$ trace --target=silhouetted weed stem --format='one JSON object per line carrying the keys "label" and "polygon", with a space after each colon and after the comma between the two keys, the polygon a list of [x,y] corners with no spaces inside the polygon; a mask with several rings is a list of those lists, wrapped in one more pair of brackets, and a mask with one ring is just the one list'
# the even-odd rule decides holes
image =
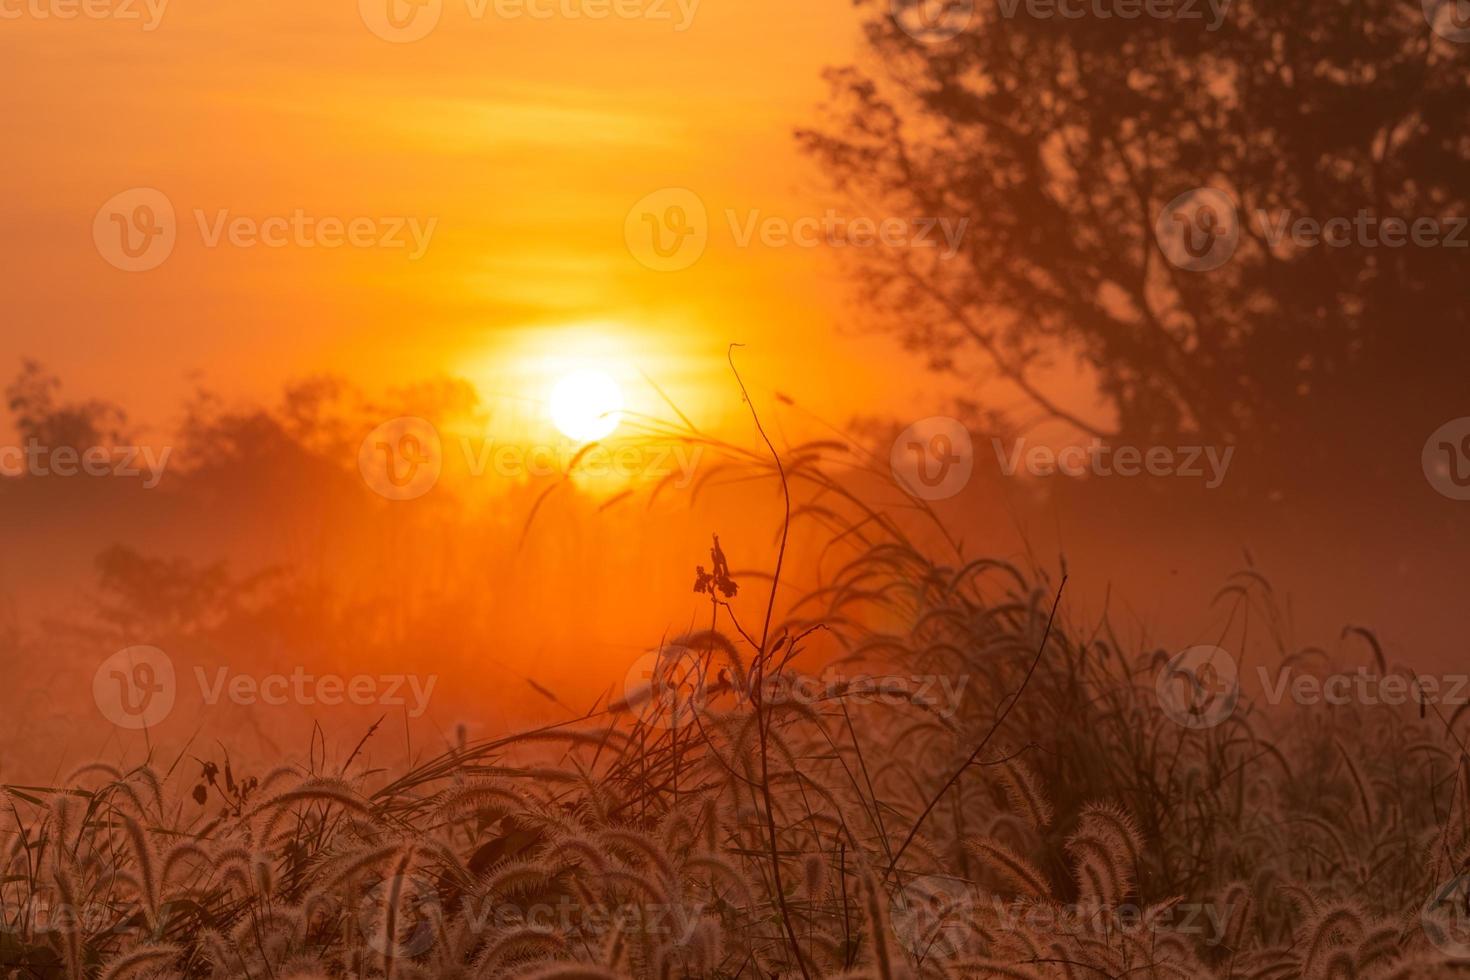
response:
{"label": "silhouetted weed stem", "polygon": [[[1244,697],[1232,716],[1205,731],[1182,724],[1155,685],[1169,650],[1118,636],[1107,613],[1077,636],[1055,621],[1063,593],[1008,560],[955,555],[923,523],[927,508],[901,499],[881,455],[865,473],[849,467],[852,448],[814,440],[733,447],[699,435],[669,434],[721,457],[689,486],[745,493],[781,477],[791,560],[747,573],[782,595],[782,615],[746,629],[732,606],[736,577],[716,542],[687,634],[657,638],[658,680],[600,696],[569,720],[503,737],[447,740],[442,756],[385,767],[376,726],[337,743],[317,724],[303,763],[284,758],[247,793],[246,753],[220,763],[180,752],[219,778],[202,802],[186,776],[176,808],[152,771],[92,762],[52,787],[1,786],[0,959],[29,976],[97,980],[373,977],[396,980],[772,980],[951,980],[987,977],[1407,977],[1448,975],[1436,943],[1464,920],[1463,869],[1470,866],[1470,763],[1461,734],[1470,712],[1417,683],[1418,704],[1273,705]],[[1222,594],[1220,647],[1244,659],[1263,630],[1286,643],[1265,578],[1252,570]],[[800,669],[814,629],[835,651],[818,674]],[[96,911],[80,928],[54,928],[53,908]],[[1279,650],[1284,670],[1326,650]],[[969,745],[968,773],[950,777]],[[1379,673],[1388,659],[1369,635]]]}
{"label": "silhouetted weed stem", "polygon": [[769,774],[768,717],[764,704],[763,686],[770,627],[789,537],[791,518],[790,491],[783,462],[760,422],[758,413],[733,360],[733,351],[737,344],[731,344],[727,351],[727,359],[751,413],[756,428],[767,447],[777,468],[782,490],[784,509],[780,541],[761,633],[761,641],[751,673],[752,696],[755,710],[761,769],[761,792],[763,800],[774,887],[784,929],[802,975],[807,980],[811,979],[790,917],[783,882]]}

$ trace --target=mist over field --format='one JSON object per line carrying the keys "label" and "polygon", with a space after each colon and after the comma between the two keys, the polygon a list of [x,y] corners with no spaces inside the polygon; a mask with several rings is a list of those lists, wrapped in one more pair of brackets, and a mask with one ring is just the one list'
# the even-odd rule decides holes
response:
{"label": "mist over field", "polygon": [[5,313],[0,382],[0,977],[20,980],[442,978],[537,980],[1079,980],[1090,977],[1401,980],[1470,974],[1470,693],[1463,594],[1470,541],[1470,279],[1470,19],[1465,2],[1014,0],[369,0],[212,6],[165,0],[0,0],[0,110],[9,139],[0,238]]}

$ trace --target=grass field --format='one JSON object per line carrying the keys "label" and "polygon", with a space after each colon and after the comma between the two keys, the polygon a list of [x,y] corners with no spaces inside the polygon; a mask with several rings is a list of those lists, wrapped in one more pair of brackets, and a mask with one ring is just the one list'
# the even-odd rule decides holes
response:
{"label": "grass field", "polygon": [[[193,750],[124,770],[100,761],[50,787],[6,787],[3,963],[23,977],[661,977],[1440,977],[1470,968],[1465,869],[1470,853],[1470,771],[1462,740],[1466,720],[1446,699],[1273,705],[1236,687],[1222,700],[1166,651],[1127,649],[1105,622],[1083,627],[1069,616],[1065,577],[923,546],[812,465],[779,468],[782,486],[816,485],[791,517],[821,525],[853,552],[822,589],[785,603],[773,577],[732,574],[718,537],[694,584],[709,623],[663,642],[640,676],[575,720],[492,739],[468,740],[400,772],[367,763],[371,730],[339,757],[313,746],[306,763],[242,770],[220,751]],[[1362,655],[1356,664],[1285,646],[1270,582],[1248,569],[1221,589],[1226,649],[1262,642],[1305,677],[1358,669],[1399,677],[1368,632],[1351,633],[1338,649]],[[816,675],[798,667],[817,641],[837,651]],[[755,594],[762,619],[743,623],[730,600]]]}

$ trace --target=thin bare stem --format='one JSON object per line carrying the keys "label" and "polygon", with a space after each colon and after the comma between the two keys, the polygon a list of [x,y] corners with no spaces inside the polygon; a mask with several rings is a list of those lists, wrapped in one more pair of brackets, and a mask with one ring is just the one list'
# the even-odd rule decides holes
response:
{"label": "thin bare stem", "polygon": [[764,709],[763,684],[771,622],[788,542],[791,520],[791,500],[785,469],[779,454],[767,435],[733,359],[733,348],[741,345],[732,344],[727,351],[727,359],[752,415],[756,428],[774,460],[780,479],[785,507],[780,543],[770,589],[758,653],[751,680],[758,732],[761,767],[761,784],[774,886],[784,930],[803,977],[811,979],[792,923],[783,885],[773,801],[770,787],[767,715]]}

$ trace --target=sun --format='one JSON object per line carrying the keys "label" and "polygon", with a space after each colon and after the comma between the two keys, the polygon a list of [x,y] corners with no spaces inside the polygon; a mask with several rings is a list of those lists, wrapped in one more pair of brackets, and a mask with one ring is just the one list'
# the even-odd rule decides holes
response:
{"label": "sun", "polygon": [[623,393],[616,381],[605,372],[590,369],[577,371],[566,375],[557,382],[550,395],[549,410],[553,424],[566,436],[579,442],[595,441],[610,435],[620,424],[624,400]]}

